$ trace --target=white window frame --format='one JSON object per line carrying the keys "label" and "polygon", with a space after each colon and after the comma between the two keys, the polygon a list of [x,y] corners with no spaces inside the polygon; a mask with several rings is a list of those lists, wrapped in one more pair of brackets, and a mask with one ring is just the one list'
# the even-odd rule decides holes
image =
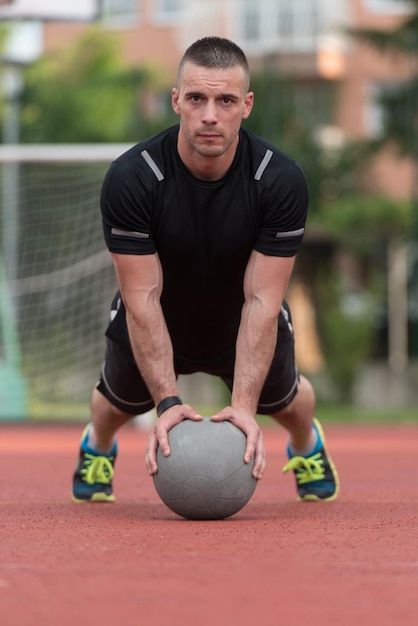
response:
{"label": "white window frame", "polygon": [[[123,7],[119,12],[120,6],[120,0],[101,0],[102,14],[102,22],[105,26],[112,27],[129,27],[137,24],[139,20],[140,6],[142,0],[123,0],[126,4],[126,11]],[[129,5],[131,5],[131,11]]]}
{"label": "white window frame", "polygon": [[[270,51],[297,52],[313,52],[317,49],[319,36],[332,28],[339,27],[345,20],[345,11],[341,10],[345,5],[343,0],[283,0],[241,0],[241,12],[237,14],[240,24],[238,28],[239,38],[245,49],[254,54],[262,54]],[[251,30],[247,26],[248,20],[248,15],[256,13],[258,36],[246,37]],[[289,28],[280,31],[281,17],[288,13],[287,23]]]}
{"label": "white window frame", "polygon": [[379,105],[378,98],[384,87],[382,83],[378,82],[368,82],[365,86],[363,114],[363,127],[366,137],[373,139],[377,139],[382,136],[384,128],[384,117],[382,107]]}
{"label": "white window frame", "polygon": [[[183,21],[187,15],[187,9],[185,0],[153,0],[153,21],[158,24],[176,24]],[[167,6],[171,3],[177,3],[178,6],[171,9]]]}
{"label": "white window frame", "polygon": [[379,97],[399,88],[400,82],[395,82],[374,81],[366,83],[365,88],[365,92],[363,114],[364,131],[367,137],[374,139],[378,139],[382,137],[385,129],[385,118],[384,109],[379,102]]}
{"label": "white window frame", "polygon": [[400,0],[363,0],[364,7],[368,12],[376,14],[392,14],[401,15],[410,13],[413,9],[413,5],[407,1],[409,0],[404,0],[404,3]]}

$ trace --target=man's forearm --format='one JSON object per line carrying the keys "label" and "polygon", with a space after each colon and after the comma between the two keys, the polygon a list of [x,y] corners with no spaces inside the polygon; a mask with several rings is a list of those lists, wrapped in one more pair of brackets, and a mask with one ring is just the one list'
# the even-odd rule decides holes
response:
{"label": "man's forearm", "polygon": [[155,403],[157,405],[166,397],[178,395],[173,359],[173,349],[160,302],[163,285],[163,273],[157,254],[143,255],[126,255],[112,253],[112,258],[115,265],[120,290],[126,309],[126,318],[130,340],[136,363]]}
{"label": "man's forearm", "polygon": [[272,361],[277,339],[277,317],[268,317],[261,305],[244,304],[244,307],[236,345],[236,357],[233,389],[231,403],[233,407],[249,412],[255,416],[261,391]]}
{"label": "man's forearm", "polygon": [[137,365],[156,405],[164,398],[178,395],[178,391],[173,361],[173,349],[162,311],[153,307],[152,310],[141,311],[141,316],[137,317],[127,310],[127,324],[132,348]]}

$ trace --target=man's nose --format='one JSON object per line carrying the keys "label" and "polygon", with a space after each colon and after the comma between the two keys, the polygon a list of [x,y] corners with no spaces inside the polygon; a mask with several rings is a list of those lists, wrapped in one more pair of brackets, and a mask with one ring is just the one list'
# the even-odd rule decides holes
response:
{"label": "man's nose", "polygon": [[217,122],[217,110],[216,103],[213,101],[208,100],[206,104],[205,105],[203,112],[202,121],[207,124],[213,124]]}

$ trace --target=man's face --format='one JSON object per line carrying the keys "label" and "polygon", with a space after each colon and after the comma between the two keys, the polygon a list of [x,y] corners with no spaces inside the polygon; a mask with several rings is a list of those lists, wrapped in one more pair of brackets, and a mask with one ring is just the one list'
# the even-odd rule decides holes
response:
{"label": "man's face", "polygon": [[174,111],[180,116],[180,132],[185,142],[187,149],[204,157],[215,157],[224,155],[230,148],[235,150],[238,139],[238,134],[242,119],[246,119],[250,114],[253,104],[253,94],[247,91],[247,80],[244,70],[239,66],[223,69],[203,67],[186,61],[181,73],[178,87],[172,90],[172,102]]}

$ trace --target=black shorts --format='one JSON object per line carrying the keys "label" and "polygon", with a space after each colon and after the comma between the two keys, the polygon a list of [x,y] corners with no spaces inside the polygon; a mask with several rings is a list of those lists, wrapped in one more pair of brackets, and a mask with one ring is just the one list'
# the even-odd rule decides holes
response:
{"label": "black shorts", "polygon": [[[127,413],[137,415],[150,411],[154,407],[154,403],[137,367],[131,349],[123,342],[119,343],[107,336],[106,341],[106,354],[97,388],[114,406]],[[284,302],[279,318],[278,340],[273,360],[259,399],[257,413],[270,415],[286,407],[297,393],[299,374],[295,363],[294,344],[294,337],[291,316],[288,305]],[[215,363],[207,364],[197,364],[174,354],[174,363],[176,374],[180,375],[202,372],[221,378],[231,391],[232,390],[235,353],[233,352]]]}

